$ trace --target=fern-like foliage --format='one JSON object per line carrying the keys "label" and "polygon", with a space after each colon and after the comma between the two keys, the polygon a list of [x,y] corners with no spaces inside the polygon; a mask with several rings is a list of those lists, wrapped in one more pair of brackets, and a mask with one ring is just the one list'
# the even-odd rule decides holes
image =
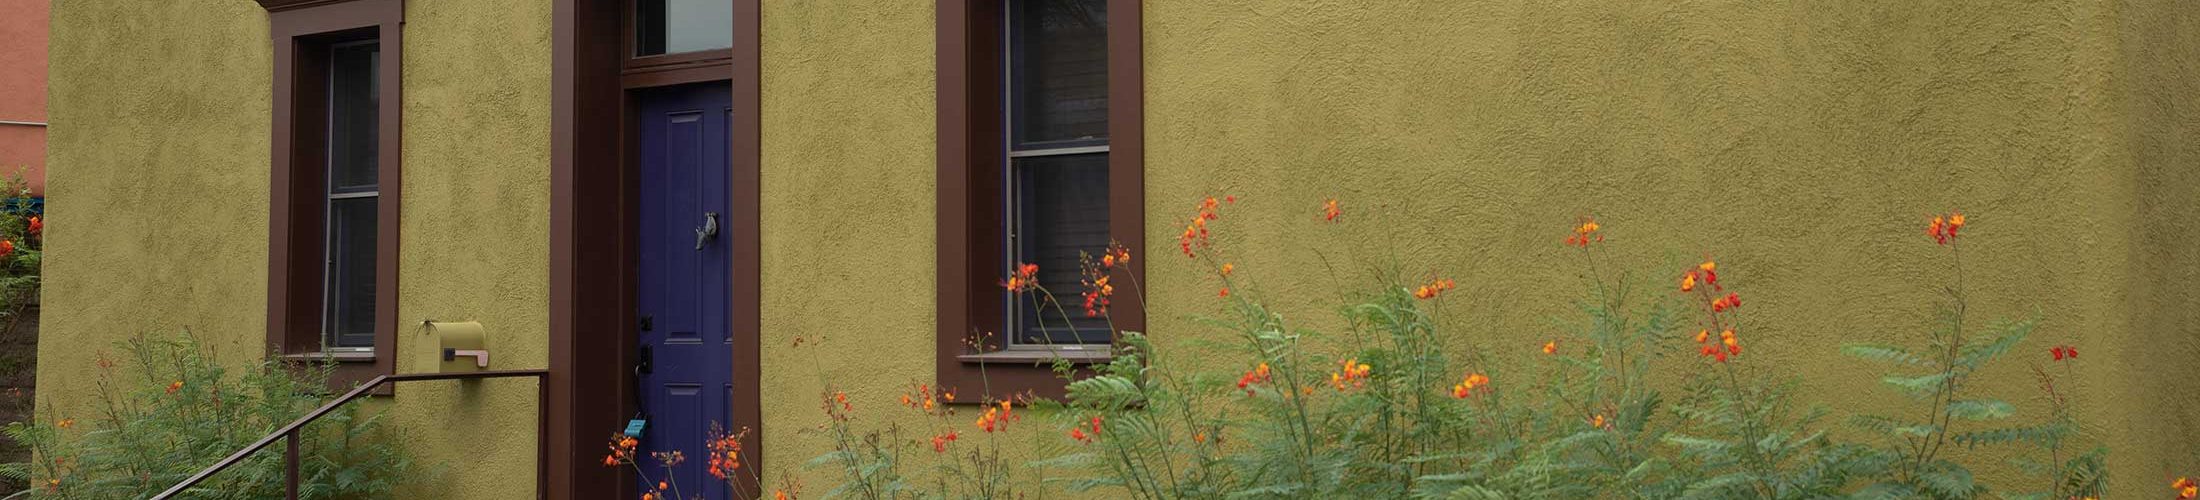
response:
{"label": "fern-like foliage", "polygon": [[[301,366],[278,360],[263,361],[238,374],[222,366],[187,332],[177,336],[141,335],[117,345],[126,358],[119,361],[102,356],[94,413],[74,416],[47,414],[37,421],[10,423],[0,432],[35,451],[35,462],[0,467],[0,475],[29,481],[31,498],[142,498],[158,493],[328,401],[329,364]],[[397,445],[375,415],[348,404],[300,431],[300,497],[305,498],[385,498],[401,479],[415,479],[433,471],[417,466]],[[271,498],[285,495],[283,452],[271,449],[253,455],[184,493],[185,498]]]}

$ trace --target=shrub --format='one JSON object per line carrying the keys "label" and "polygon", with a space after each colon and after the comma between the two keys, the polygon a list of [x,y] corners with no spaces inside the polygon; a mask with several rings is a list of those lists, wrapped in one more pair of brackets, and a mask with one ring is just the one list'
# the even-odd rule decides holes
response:
{"label": "shrub", "polygon": [[[898,425],[859,431],[847,395],[824,383],[822,406],[829,422],[816,429],[836,444],[809,466],[839,468],[842,482],[825,496],[871,498],[1014,498],[1046,492],[1023,482],[1137,498],[1830,498],[2096,498],[2106,492],[2105,448],[2076,453],[2070,400],[2045,367],[2031,367],[2053,408],[2031,425],[1995,424],[2019,416],[2015,406],[1969,389],[1967,377],[2022,345],[2039,324],[2037,319],[1973,326],[1964,296],[1955,234],[1967,221],[1959,214],[1934,219],[1929,232],[1947,250],[1953,277],[1940,325],[1915,349],[1886,345],[1849,346],[1847,354],[1893,366],[1883,381],[1921,404],[1916,417],[1851,416],[1852,429],[1836,428],[1831,410],[1799,400],[1797,377],[1750,361],[1741,290],[1729,290],[1714,259],[1679,266],[1671,281],[1605,274],[1603,226],[1585,217],[1564,238],[1584,277],[1576,312],[1557,320],[1567,331],[1515,356],[1498,356],[1443,320],[1454,280],[1385,270],[1338,309],[1342,332],[1310,330],[1267,304],[1213,238],[1223,212],[1237,200],[1206,198],[1178,240],[1178,249],[1211,279],[1225,313],[1198,321],[1224,333],[1239,361],[1169,362],[1141,332],[1118,331],[1111,361],[1081,370],[1060,359],[1053,364],[1069,387],[1064,400],[1017,400],[1051,419],[1056,437],[1039,444],[1046,458],[1016,467],[1003,464],[997,424],[1017,418],[1011,402],[985,401],[974,431],[949,419],[953,390],[915,382],[901,403],[937,418],[926,425],[934,454]],[[1941,453],[1950,447],[2030,445],[2043,458],[2016,452],[2028,480],[2001,488],[2036,493],[2004,494],[1976,480],[1969,465]],[[1084,315],[1105,318],[1117,278],[1138,286],[1120,267],[1133,256],[1112,244],[1099,259],[1084,258]],[[1052,314],[1071,315],[1035,277],[1036,265],[1018,264],[1002,286]],[[933,456],[930,488],[902,469],[914,454]],[[958,436],[983,430],[987,441],[961,455],[949,452]],[[2063,344],[2048,351],[2067,374],[2078,353]],[[1319,218],[1337,224],[1339,203],[1329,200]],[[2195,483],[2181,480],[2172,487],[2191,499]],[[1877,444],[1836,439],[1855,435],[1877,438]]]}
{"label": "shrub", "polygon": [[[303,365],[270,359],[232,375],[187,331],[175,337],[143,335],[118,343],[123,359],[99,355],[97,388],[89,415],[64,415],[51,411],[38,421],[7,424],[4,434],[34,450],[33,462],[0,466],[0,474],[31,484],[32,498],[142,498],[161,492],[330,400],[326,387],[331,364]],[[394,447],[375,416],[362,414],[356,405],[346,405],[301,430],[300,496],[304,498],[386,497],[396,482],[414,469],[411,460]],[[185,493],[187,498],[267,498],[283,496],[286,490],[283,452],[277,444],[252,455]]]}
{"label": "shrub", "polygon": [[[2004,420],[2016,414],[2012,405],[1965,391],[1964,377],[2023,343],[2037,321],[1995,323],[1982,334],[1966,328],[1961,281],[1949,287],[1952,305],[1921,356],[1894,346],[1854,346],[1847,352],[1916,372],[1889,375],[1884,380],[1928,406],[1918,422],[1889,417],[1855,417],[1858,428],[1886,438],[1882,446],[1837,441],[1826,409],[1799,403],[1794,377],[1747,364],[1741,295],[1719,283],[1717,262],[1708,259],[1677,274],[1678,292],[1599,273],[1603,228],[1585,218],[1565,241],[1579,257],[1589,299],[1580,302],[1568,336],[1546,340],[1527,366],[1502,366],[1469,336],[1445,331],[1440,316],[1453,280],[1432,276],[1409,280],[1393,272],[1339,310],[1347,329],[1333,342],[1309,342],[1329,335],[1299,327],[1261,301],[1210,235],[1224,205],[1209,198],[1182,234],[1178,247],[1214,280],[1228,313],[1203,321],[1232,334],[1245,360],[1233,388],[1221,374],[1177,371],[1138,332],[1123,332],[1116,358],[1091,377],[1071,378],[1067,400],[1037,405],[1053,409],[1077,448],[1035,466],[1080,468],[1090,475],[1067,482],[1071,490],[1112,489],[1134,498],[1329,497],[1510,498],[1813,498],[1856,495],[1897,498],[1976,498],[1993,492],[1939,450],[1949,446],[2038,445],[2049,457],[2026,468],[2041,480],[2009,489],[2043,488],[2027,498],[2095,497],[2106,490],[2101,448],[2067,458],[2062,448],[2072,432],[2067,401],[2044,369],[2034,368],[2055,406],[2044,424],[1971,429],[1962,423]],[[1960,216],[1940,219],[1932,232],[1952,253]],[[1331,200],[1322,218],[1334,222],[1339,212]]]}

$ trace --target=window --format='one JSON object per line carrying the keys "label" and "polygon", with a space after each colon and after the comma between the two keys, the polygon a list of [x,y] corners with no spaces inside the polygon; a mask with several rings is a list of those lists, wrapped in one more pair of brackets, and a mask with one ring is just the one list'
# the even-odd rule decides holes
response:
{"label": "window", "polygon": [[[1063,386],[1044,365],[1058,357],[1084,364],[1107,359],[1113,329],[1144,331],[1143,313],[1134,300],[1116,300],[1108,318],[1087,318],[1079,305],[1038,304],[1031,295],[1007,293],[997,282],[1020,262],[1039,265],[1038,281],[1064,301],[1075,302],[1081,290],[1079,254],[1100,255],[1112,241],[1141,253],[1143,238],[1140,11],[1138,0],[943,0],[938,3],[939,194],[938,205],[938,374],[941,385],[1002,395],[1060,396]],[[1122,272],[1139,273],[1141,259]]]}
{"label": "window", "polygon": [[634,5],[634,56],[647,56],[694,52],[730,48],[732,44],[732,27],[733,3],[727,0],[635,0]]}
{"label": "window", "polygon": [[267,342],[277,353],[287,357],[337,360],[335,384],[346,385],[395,371],[396,267],[399,195],[399,113],[402,0],[259,0],[269,12],[270,35],[274,42],[273,117]]}
{"label": "window", "polygon": [[[1006,95],[1009,127],[1006,135],[1008,188],[1006,209],[1010,262],[1038,264],[1040,284],[1065,299],[1080,290],[1080,251],[1098,256],[1109,244],[1106,7],[1105,0],[1029,0],[1009,2],[1006,31],[1008,41]],[[1006,294],[1014,334],[1007,339],[1011,347],[1044,347],[1085,344],[1107,344],[1112,340],[1106,319],[1087,317],[1073,306],[1056,307],[1036,303],[1031,294]],[[999,274],[1011,273],[1010,265],[1002,265]]]}
{"label": "window", "polygon": [[370,349],[374,347],[377,239],[376,213],[379,199],[377,172],[377,137],[378,105],[376,76],[379,45],[375,39],[331,45],[329,57],[327,151],[327,174],[325,240],[324,349]]}

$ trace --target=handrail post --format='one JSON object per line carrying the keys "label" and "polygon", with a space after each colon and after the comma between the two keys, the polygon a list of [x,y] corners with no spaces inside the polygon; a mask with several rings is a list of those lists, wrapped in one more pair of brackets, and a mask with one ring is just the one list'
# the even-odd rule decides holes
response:
{"label": "handrail post", "polygon": [[287,471],[287,499],[292,500],[299,500],[299,488],[300,448],[298,430],[292,429],[287,436],[286,454],[285,458]]}

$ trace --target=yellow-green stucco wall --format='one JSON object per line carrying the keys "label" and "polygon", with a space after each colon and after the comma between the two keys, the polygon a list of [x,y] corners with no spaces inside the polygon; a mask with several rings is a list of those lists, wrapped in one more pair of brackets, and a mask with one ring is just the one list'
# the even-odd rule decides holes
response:
{"label": "yellow-green stucco wall", "polygon": [[[164,2],[85,0],[54,5],[49,164],[53,166],[40,371],[40,414],[68,415],[89,409],[95,352],[137,333],[191,330],[230,364],[254,362],[265,351],[272,60],[266,12],[247,0]],[[497,369],[540,368],[546,364],[550,2],[481,2],[461,0],[407,0],[403,70],[403,168],[399,316],[406,326],[425,320],[483,322]],[[404,385],[383,407],[407,450],[443,474],[404,486],[401,497],[518,498],[534,496],[536,388],[530,379],[474,383],[427,382]],[[418,361],[431,338],[412,326],[399,327],[399,372],[427,371]]]}
{"label": "yellow-green stucco wall", "polygon": [[[1993,317],[2041,316],[2046,322],[2017,359],[2038,360],[2046,345],[2072,343],[2085,353],[2076,383],[2086,436],[2107,445],[2123,493],[2144,495],[2157,475],[2200,471],[2200,406],[2192,370],[2200,356],[2200,253],[2190,249],[2200,230],[2200,12],[2184,2],[1414,2],[1149,1],[1145,10],[1147,254],[1151,333],[1177,358],[1229,371],[1243,356],[1192,344],[1219,334],[1186,318],[1219,310],[1213,283],[1172,249],[1184,216],[1206,194],[1239,194],[1215,228],[1252,293],[1315,327],[1330,329],[1339,283],[1319,267],[1325,255],[1357,287],[1359,263],[1398,261],[1409,274],[1460,280],[1453,332],[1502,359],[1525,356],[1582,295],[1578,258],[1558,244],[1577,215],[1594,214],[1606,225],[1607,272],[1626,267],[1662,283],[1666,265],[1716,255],[1727,284],[1749,297],[1746,365],[1769,375],[1801,375],[1809,392],[1848,409],[1888,409],[1899,397],[1876,386],[1877,371],[1836,353],[1845,342],[1918,342],[1949,269],[1922,230],[1929,213],[1960,208],[1974,217],[1963,244],[1974,310]],[[42,413],[86,409],[96,349],[132,334],[190,328],[236,364],[258,357],[265,338],[270,66],[265,14],[250,1],[74,0],[54,3],[46,285],[39,376]],[[790,472],[821,493],[836,476],[799,465],[827,449],[815,400],[825,380],[850,393],[867,423],[917,423],[891,403],[906,384],[933,377],[934,13],[931,1],[767,0],[762,25],[762,394],[769,483]],[[546,362],[550,2],[407,0],[400,320],[483,321],[499,368],[539,368]],[[513,380],[472,386],[416,384],[400,388],[389,418],[424,462],[449,465],[442,478],[407,486],[411,497],[532,497],[534,387]],[[2019,361],[1991,370],[1978,386],[2035,415],[2043,409]],[[420,331],[401,327],[399,371],[414,371]],[[1030,418],[1014,439],[1059,440],[1060,432]],[[1342,200],[1342,223],[1318,222],[1321,200]]]}
{"label": "yellow-green stucco wall", "polygon": [[[1606,226],[1605,272],[1633,271],[1656,285],[1704,254],[1718,257],[1726,285],[1749,297],[1746,369],[1767,376],[1800,376],[1809,395],[1846,413],[1902,409],[1902,397],[1877,383],[1882,369],[1838,354],[1849,342],[1923,343],[1940,291],[1952,278],[1946,252],[1923,232],[1932,213],[1969,212],[1963,250],[1972,311],[1988,318],[2042,317],[2044,326],[2009,360],[1982,374],[1974,389],[2018,403],[2022,419],[2046,412],[2027,368],[2056,343],[2085,352],[2073,382],[2086,441],[2107,445],[2122,488],[2136,495],[2160,475],[2200,467],[2191,451],[2200,438],[2199,381],[2187,374],[2200,351],[2196,186],[2200,10],[2177,2],[1394,2],[1148,1],[1144,10],[1147,272],[1151,332],[1174,359],[1226,372],[1248,362],[1241,352],[1194,345],[1222,338],[1189,318],[1221,311],[1214,281],[1172,245],[1202,196],[1238,194],[1215,228],[1252,293],[1309,326],[1335,331],[1340,285],[1371,286],[1364,265],[1397,262],[1410,277],[1444,276],[1464,284],[1449,307],[1458,342],[1513,361],[1532,353],[1587,293],[1580,258],[1559,243],[1578,216],[1595,214]],[[826,383],[850,393],[870,426],[921,424],[892,402],[907,384],[931,379],[934,216],[933,13],[927,6],[854,1],[766,1],[763,58],[763,355],[766,462],[821,492],[837,482],[834,470],[796,467],[830,448],[815,399]],[[1991,486],[2019,488],[2000,455],[1975,454]],[[1332,196],[1343,201],[1343,223],[1322,224],[1319,206]],[[1033,425],[1024,439],[1061,440],[1060,429]],[[1664,366],[1676,374],[1698,362],[1682,355]]]}

